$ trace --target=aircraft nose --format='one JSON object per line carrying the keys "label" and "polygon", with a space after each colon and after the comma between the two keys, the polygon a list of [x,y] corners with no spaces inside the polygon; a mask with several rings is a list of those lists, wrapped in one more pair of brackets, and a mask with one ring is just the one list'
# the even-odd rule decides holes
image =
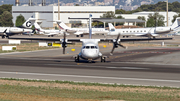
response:
{"label": "aircraft nose", "polygon": [[95,50],[90,50],[92,51],[88,51],[84,52],[85,57],[90,58],[96,58],[97,56],[97,51]]}

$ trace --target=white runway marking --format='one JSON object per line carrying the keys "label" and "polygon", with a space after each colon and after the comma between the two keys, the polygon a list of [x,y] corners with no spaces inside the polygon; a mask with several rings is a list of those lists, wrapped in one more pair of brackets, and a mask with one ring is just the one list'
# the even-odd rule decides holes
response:
{"label": "white runway marking", "polygon": [[150,79],[136,78],[126,78],[112,77],[108,77],[94,76],[90,76],[76,75],[71,75],[57,74],[49,74],[35,73],[30,73],[16,72],[8,72],[0,71],[1,74],[11,74],[20,75],[24,75],[39,76],[50,76],[61,77],[65,77],[80,78],[84,78],[99,79],[105,79],[120,80],[127,80],[140,81],[144,81],[159,82],[167,82],[176,83],[180,83],[180,80],[169,80],[155,79]]}
{"label": "white runway marking", "polygon": [[143,69],[150,69],[148,68],[133,67],[112,67],[98,66],[94,66],[80,65],[72,65],[58,64],[46,64],[44,65],[48,65],[61,66],[68,66],[72,67],[76,66],[83,67],[95,67],[93,68],[100,67],[104,68],[117,69],[140,69],[138,70]]}

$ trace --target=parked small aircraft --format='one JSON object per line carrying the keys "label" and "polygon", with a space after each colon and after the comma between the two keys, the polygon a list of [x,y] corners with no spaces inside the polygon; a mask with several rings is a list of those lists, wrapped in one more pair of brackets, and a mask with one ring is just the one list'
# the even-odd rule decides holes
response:
{"label": "parked small aircraft", "polygon": [[35,22],[34,24],[36,32],[36,33],[46,35],[49,37],[52,37],[56,35],[63,35],[63,32],[60,30],[47,30],[43,29]]}
{"label": "parked small aircraft", "polygon": [[[75,34],[77,38],[78,37],[80,36],[83,37],[83,35],[88,35],[89,33],[89,28],[71,28],[66,25],[66,24],[61,21],[57,21],[57,23],[62,30],[65,30],[66,33]],[[106,34],[110,31],[103,29],[105,28],[92,28],[92,34]]]}
{"label": "parked small aircraft", "polygon": [[144,28],[129,28],[121,29],[117,29],[110,23],[108,23],[109,27],[109,31],[108,35],[118,35],[120,32],[123,37],[134,36],[145,36],[151,38],[151,37],[155,38],[157,36],[167,34],[171,34],[176,33],[179,28],[180,30],[180,17],[178,17],[172,25],[173,26],[167,27],[156,27],[148,28],[150,27]]}
{"label": "parked small aircraft", "polygon": [[29,21],[30,18],[25,22],[24,23],[21,27],[0,27],[0,36],[2,36],[2,38],[10,38],[8,37],[13,35],[22,33],[23,35],[23,33],[27,34],[28,33],[32,33],[33,31],[34,30],[30,29],[32,26],[31,21]]}

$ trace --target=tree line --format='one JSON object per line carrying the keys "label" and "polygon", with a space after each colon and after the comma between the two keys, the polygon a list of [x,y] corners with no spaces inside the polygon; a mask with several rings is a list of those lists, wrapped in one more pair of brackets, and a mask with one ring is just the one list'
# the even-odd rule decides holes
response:
{"label": "tree line", "polygon": [[[13,19],[12,12],[12,6],[14,5],[3,4],[5,5],[1,5],[0,8],[0,27],[13,27],[14,25],[13,21],[11,20]],[[24,16],[20,15],[18,16],[17,16],[15,25],[16,27],[20,27],[25,21],[25,20]]]}
{"label": "tree line", "polygon": [[[122,9],[118,9],[114,12],[117,14],[131,14],[136,12],[147,11],[153,11],[157,12],[162,11],[166,11],[166,2],[163,2],[161,1],[156,4],[144,5],[142,5],[135,10],[130,11],[126,11]],[[180,2],[176,1],[177,2],[169,3],[168,2],[168,7],[169,11],[177,12],[180,13],[180,7],[179,9],[180,5]]]}
{"label": "tree line", "polygon": [[1,5],[0,8],[0,26],[6,27],[10,27],[14,26],[12,19],[13,19],[11,12],[12,14],[11,10],[12,12],[12,6],[14,5],[10,5],[4,4],[6,5]]}

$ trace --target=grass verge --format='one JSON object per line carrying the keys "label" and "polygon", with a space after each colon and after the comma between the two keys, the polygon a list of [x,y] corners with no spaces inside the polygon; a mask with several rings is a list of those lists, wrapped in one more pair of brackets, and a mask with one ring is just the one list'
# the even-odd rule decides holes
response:
{"label": "grass verge", "polygon": [[138,101],[179,101],[180,99],[180,88],[163,87],[145,86],[122,85],[112,84],[87,83],[83,83],[66,81],[52,81],[34,80],[6,78],[1,78],[0,81],[0,100],[5,100],[3,101],[10,100],[22,100],[31,101],[40,100],[44,100],[49,101],[47,100],[55,101],[59,100],[64,101],[84,101],[111,100],[117,100]]}
{"label": "grass verge", "polygon": [[[38,43],[23,43],[18,45],[8,44],[0,44],[0,53],[4,53],[15,52],[20,52],[29,51],[42,50],[49,49],[60,48],[58,47],[39,47]],[[17,50],[11,51],[2,51],[2,46],[16,46],[17,48]]]}

